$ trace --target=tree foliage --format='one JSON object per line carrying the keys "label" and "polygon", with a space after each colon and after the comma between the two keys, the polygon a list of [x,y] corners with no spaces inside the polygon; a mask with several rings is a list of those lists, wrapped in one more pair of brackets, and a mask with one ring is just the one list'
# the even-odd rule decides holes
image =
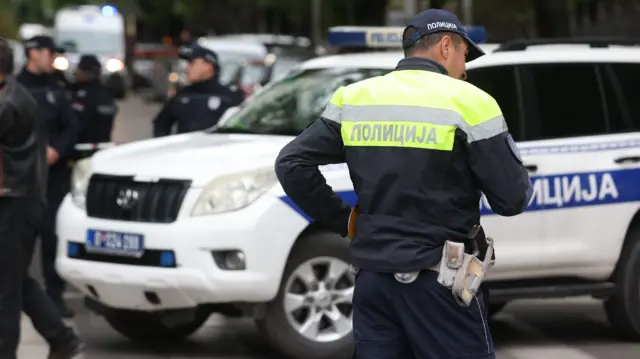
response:
{"label": "tree foliage", "polygon": [[[51,23],[52,12],[47,10],[73,4],[112,4],[120,8],[122,12],[130,13],[136,11],[138,23],[159,36],[177,33],[177,28],[185,27],[195,32],[227,33],[232,32],[272,32],[311,36],[312,32],[313,17],[311,13],[313,0],[0,0],[0,9],[13,9],[14,17],[7,16],[0,18],[3,28],[24,22]],[[616,10],[631,17],[638,0],[474,0],[474,23],[486,26],[491,36],[495,35],[495,41],[515,36],[569,36],[576,33],[576,28],[603,22],[602,13],[608,14],[610,23],[616,6],[624,10]],[[384,25],[389,0],[319,0],[321,7],[321,28],[339,25]],[[457,9],[462,0],[420,0],[419,2],[433,8]]]}

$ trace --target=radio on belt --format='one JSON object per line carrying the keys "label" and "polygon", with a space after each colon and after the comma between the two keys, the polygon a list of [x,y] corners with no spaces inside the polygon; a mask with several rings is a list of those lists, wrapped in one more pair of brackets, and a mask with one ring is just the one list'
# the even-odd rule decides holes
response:
{"label": "radio on belt", "polygon": [[[376,48],[400,49],[402,46],[402,35],[405,27],[370,27],[348,26],[329,27],[328,34],[328,43],[333,46],[345,47]],[[479,26],[477,27],[466,27],[466,30],[471,40],[478,44],[486,42],[487,38],[486,28]]]}

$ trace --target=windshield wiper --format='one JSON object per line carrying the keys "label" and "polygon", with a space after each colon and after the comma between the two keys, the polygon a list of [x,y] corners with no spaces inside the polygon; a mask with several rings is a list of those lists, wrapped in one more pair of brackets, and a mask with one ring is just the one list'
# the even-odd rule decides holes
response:
{"label": "windshield wiper", "polygon": [[237,134],[257,134],[256,132],[245,128],[227,127],[219,127],[211,130],[209,133],[218,133]]}

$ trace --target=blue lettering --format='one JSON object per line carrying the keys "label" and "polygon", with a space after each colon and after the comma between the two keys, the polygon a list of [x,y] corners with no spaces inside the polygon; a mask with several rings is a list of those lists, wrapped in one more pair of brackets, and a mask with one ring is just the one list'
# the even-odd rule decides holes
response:
{"label": "blue lettering", "polygon": [[370,39],[372,43],[380,44],[384,44],[388,43],[397,44],[401,42],[402,41],[401,36],[401,35],[396,32],[383,32],[381,33],[374,33],[370,34],[371,38]]}
{"label": "blue lettering", "polygon": [[[620,171],[583,174],[565,175],[532,178],[534,192],[526,211],[548,210],[555,208],[561,208],[632,201],[640,201],[640,189],[632,187],[631,182],[640,180],[640,170],[624,170]],[[481,214],[486,215],[493,214],[486,198],[483,194],[479,205]],[[625,189],[624,194],[629,193],[629,200],[621,200],[620,187]]]}

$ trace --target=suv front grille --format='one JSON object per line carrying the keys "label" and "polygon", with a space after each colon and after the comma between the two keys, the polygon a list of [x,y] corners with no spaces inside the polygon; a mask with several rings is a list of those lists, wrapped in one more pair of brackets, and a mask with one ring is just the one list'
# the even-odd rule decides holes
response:
{"label": "suv front grille", "polygon": [[162,179],[151,182],[134,181],[133,176],[117,176],[98,174],[93,174],[90,180],[86,198],[86,209],[88,217],[127,221],[162,223],[170,223],[176,220],[184,198],[192,182],[185,180]]}

